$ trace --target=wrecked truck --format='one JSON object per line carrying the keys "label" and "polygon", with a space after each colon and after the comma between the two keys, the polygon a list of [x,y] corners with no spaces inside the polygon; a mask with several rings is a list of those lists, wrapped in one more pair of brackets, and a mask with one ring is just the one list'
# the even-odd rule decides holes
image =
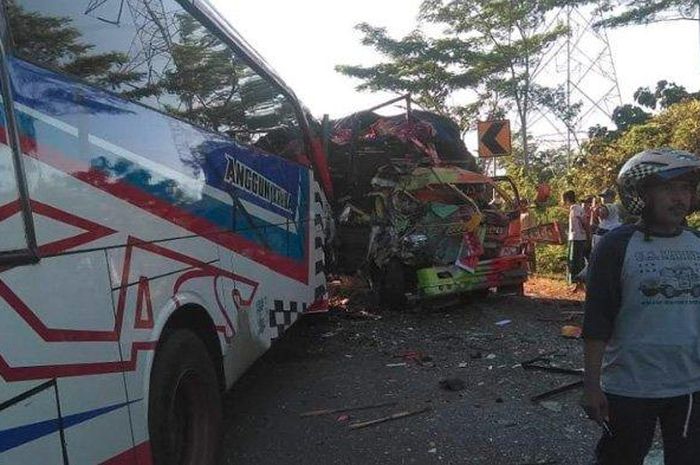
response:
{"label": "wrecked truck", "polygon": [[[403,171],[394,165],[381,170],[372,182],[377,189],[368,195],[374,199],[374,206],[369,215],[370,225],[365,260],[361,268],[382,302],[392,307],[400,306],[411,300],[425,301],[495,288],[499,291],[521,293],[523,284],[527,277],[527,259],[522,252],[517,191],[508,178],[492,178],[456,167],[417,167]],[[344,230],[351,220],[352,206],[347,206],[340,215],[339,229]]]}
{"label": "wrecked truck", "polygon": [[337,192],[335,209],[337,222],[337,264],[341,271],[362,273],[381,302],[389,307],[399,307],[410,301],[427,301],[458,296],[467,293],[485,293],[494,288],[499,291],[520,293],[527,276],[527,262],[520,230],[520,201],[516,185],[507,177],[490,177],[478,172],[476,162],[463,144],[458,127],[448,119],[428,112],[408,111],[406,115],[384,117],[369,111],[356,114],[334,123],[328,152],[331,175]]}

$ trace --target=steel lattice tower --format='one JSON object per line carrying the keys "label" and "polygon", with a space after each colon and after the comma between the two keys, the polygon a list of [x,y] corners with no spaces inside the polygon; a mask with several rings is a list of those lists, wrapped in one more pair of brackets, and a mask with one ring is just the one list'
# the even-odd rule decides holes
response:
{"label": "steel lattice tower", "polygon": [[594,12],[594,8],[578,8],[569,6],[560,9],[546,27],[550,28],[557,23],[565,23],[569,30],[566,39],[555,44],[545,53],[533,74],[533,82],[540,85],[559,88],[564,92],[567,110],[571,110],[580,104],[579,112],[571,119],[563,118],[561,113],[550,110],[537,109],[528,124],[528,129],[540,145],[546,147],[565,147],[570,158],[572,150],[580,146],[581,139],[587,135],[589,128],[597,124],[605,125],[610,123],[614,109],[622,103],[615,65],[607,33],[604,28],[594,28],[593,25],[602,18]]}

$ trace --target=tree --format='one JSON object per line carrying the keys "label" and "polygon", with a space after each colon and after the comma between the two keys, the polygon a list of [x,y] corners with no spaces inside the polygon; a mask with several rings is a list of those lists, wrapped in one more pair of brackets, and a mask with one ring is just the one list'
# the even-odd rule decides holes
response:
{"label": "tree", "polygon": [[[513,109],[517,112],[523,154],[526,164],[530,155],[528,148],[529,140],[527,128],[530,114],[536,109],[544,107],[553,108],[564,122],[571,122],[576,113],[576,107],[567,105],[563,89],[552,89],[536,85],[533,80],[542,65],[543,52],[568,33],[563,24],[549,24],[549,13],[568,4],[568,0],[425,0],[421,6],[420,25],[443,29],[442,35],[431,37],[418,30],[399,40],[390,39],[385,29],[362,24],[357,28],[365,34],[362,43],[374,47],[387,58],[388,62],[373,66],[337,66],[339,72],[362,80],[358,90],[385,90],[416,93],[419,102],[430,109],[458,117],[463,128],[472,125],[476,116],[496,117],[504,115]],[[471,103],[453,106],[448,105],[449,97],[463,90],[470,90],[476,96]]]}
{"label": "tree", "polygon": [[51,68],[63,71],[83,79],[95,85],[116,88],[141,79],[142,73],[124,70],[123,66],[128,60],[126,54],[115,52],[94,53],[95,46],[81,41],[82,37],[81,32],[73,26],[71,18],[45,15],[32,11],[27,11],[12,0],[8,0],[6,6],[7,15],[12,26],[14,43],[18,45],[19,54]]}
{"label": "tree", "polygon": [[575,169],[575,177],[578,186],[585,191],[594,192],[614,184],[616,176],[622,164],[634,154],[651,147],[669,146],[700,154],[700,125],[696,122],[700,121],[700,100],[690,99],[672,105],[662,111],[657,115],[650,117],[645,123],[630,126],[627,130],[620,133],[618,137],[606,141],[594,139],[589,141],[585,144],[586,154]]}
{"label": "tree", "polygon": [[696,12],[698,8],[697,0],[605,0],[598,9],[607,17],[597,23],[598,26],[613,27],[618,27],[630,25],[648,24],[657,22],[685,20],[697,20]]}
{"label": "tree", "polygon": [[166,112],[196,123],[211,130],[228,134],[242,142],[250,142],[261,134],[284,125],[294,126],[294,109],[278,88],[270,84],[238,57],[234,51],[188,13],[180,12],[172,13],[162,5],[162,0],[144,0],[130,5],[140,45],[129,58],[128,68],[143,70],[147,78],[131,92],[135,98],[154,97]]}
{"label": "tree", "polygon": [[586,152],[596,153],[600,147],[610,143],[619,137],[626,131],[635,126],[644,124],[652,118],[654,109],[664,110],[673,105],[691,100],[700,100],[700,92],[688,92],[684,87],[665,80],[657,81],[656,87],[653,91],[646,87],[639,87],[633,95],[635,104],[625,104],[618,107],[613,111],[612,119],[616,126],[617,130],[611,130],[604,126],[597,125],[588,129],[589,139],[586,143]]}
{"label": "tree", "polygon": [[615,108],[612,115],[612,121],[616,124],[618,131],[624,131],[635,125],[643,124],[651,117],[651,113],[647,112],[637,105],[625,104]]}
{"label": "tree", "polygon": [[460,43],[452,40],[427,37],[418,29],[398,41],[388,36],[386,28],[374,27],[366,23],[361,23],[355,28],[364,34],[361,44],[375,48],[390,61],[374,66],[366,67],[359,65],[336,65],[337,72],[365,81],[357,86],[358,91],[388,91],[402,94],[411,93],[414,100],[425,109],[444,115],[450,114],[450,108],[447,99],[455,90],[477,86],[479,79],[471,68],[466,67],[457,71],[448,69],[448,65],[454,62],[456,57],[466,63],[478,59],[467,40]]}
{"label": "tree", "polygon": [[686,90],[684,86],[680,86],[672,82],[662,80],[657,82],[656,88],[653,92],[647,87],[640,87],[634,94],[634,99],[640,105],[654,110],[659,106],[662,110],[672,105],[690,99],[696,99],[700,98],[700,92],[691,93]]}

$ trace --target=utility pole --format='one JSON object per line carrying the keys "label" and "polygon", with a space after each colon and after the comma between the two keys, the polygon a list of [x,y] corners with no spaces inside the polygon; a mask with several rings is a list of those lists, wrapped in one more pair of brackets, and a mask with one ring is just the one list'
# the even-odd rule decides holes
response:
{"label": "utility pole", "polygon": [[[571,23],[571,14],[572,6],[570,5],[566,7],[567,9],[567,49],[566,54],[567,58],[566,63],[566,105],[567,109],[571,109],[571,55],[572,45],[571,40],[572,36]],[[567,138],[567,143],[566,147],[567,151],[567,169],[570,169],[571,165],[571,131],[568,127],[566,132]]]}

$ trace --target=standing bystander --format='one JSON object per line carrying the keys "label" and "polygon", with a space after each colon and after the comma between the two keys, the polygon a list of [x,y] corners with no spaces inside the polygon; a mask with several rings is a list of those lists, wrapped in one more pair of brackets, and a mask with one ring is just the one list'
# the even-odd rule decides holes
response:
{"label": "standing bystander", "polygon": [[562,194],[562,201],[569,211],[568,230],[568,260],[567,279],[570,284],[576,284],[574,290],[579,290],[579,284],[576,278],[583,268],[585,263],[585,250],[587,238],[587,225],[585,221],[585,213],[583,207],[576,203],[576,193],[572,190],[568,190]]}
{"label": "standing bystander", "polygon": [[614,202],[616,195],[614,190],[610,188],[601,191],[600,196],[602,200],[602,204],[596,208],[597,224],[592,236],[592,246],[594,249],[596,245],[605,234],[621,225],[620,212],[620,206]]}
{"label": "standing bystander", "polygon": [[661,425],[665,465],[697,465],[700,461],[700,296],[700,234],[682,226],[693,204],[700,175],[700,159],[688,152],[668,149],[646,150],[632,157],[621,169],[618,180],[623,207],[631,214],[641,216],[640,224],[620,226],[604,235],[597,244],[588,270],[584,321],[585,359],[584,391],[582,405],[588,416],[603,426],[603,433],[596,450],[596,465],[642,465],[652,443],[657,422]]}

